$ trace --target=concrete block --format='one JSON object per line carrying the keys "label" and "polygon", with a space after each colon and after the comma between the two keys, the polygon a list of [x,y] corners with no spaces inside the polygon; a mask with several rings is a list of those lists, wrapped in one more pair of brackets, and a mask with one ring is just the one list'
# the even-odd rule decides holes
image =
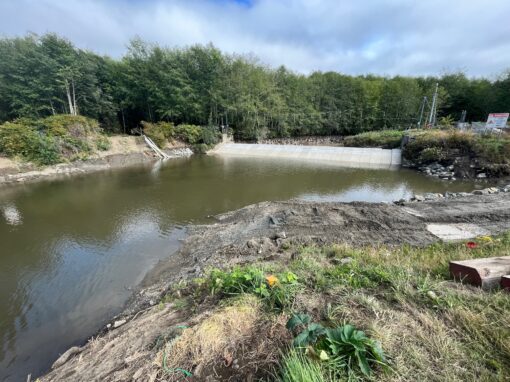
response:
{"label": "concrete block", "polygon": [[510,256],[506,256],[502,257],[497,257],[476,259],[461,261],[450,261],[449,268],[451,274],[454,279],[478,286],[485,290],[491,289],[500,285],[502,276],[510,275]]}
{"label": "concrete block", "polygon": [[501,277],[501,282],[500,284],[502,288],[510,292],[510,275],[506,275]]}

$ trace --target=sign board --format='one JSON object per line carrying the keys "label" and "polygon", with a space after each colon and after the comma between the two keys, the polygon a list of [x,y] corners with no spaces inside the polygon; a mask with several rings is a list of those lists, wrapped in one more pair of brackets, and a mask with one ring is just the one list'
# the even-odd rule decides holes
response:
{"label": "sign board", "polygon": [[488,119],[485,126],[487,128],[506,128],[506,124],[509,117],[509,113],[493,113],[489,114]]}

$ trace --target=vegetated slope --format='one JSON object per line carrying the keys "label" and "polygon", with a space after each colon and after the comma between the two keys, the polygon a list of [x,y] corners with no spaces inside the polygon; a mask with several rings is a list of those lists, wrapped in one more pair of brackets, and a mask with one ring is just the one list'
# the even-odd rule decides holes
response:
{"label": "vegetated slope", "polygon": [[[510,249],[510,234],[477,238],[475,246],[463,243],[440,244],[424,229],[427,222],[476,222],[494,233],[510,229],[510,202],[509,193],[490,196],[473,196],[438,202],[409,203],[404,206],[358,203],[263,203],[220,216],[217,224],[194,228],[180,253],[168,260],[171,265],[152,276],[163,281],[137,294],[140,301],[154,300],[138,313],[117,318],[119,327],[105,332],[84,347],[74,349],[71,358],[40,380],[45,381],[88,380],[121,381],[234,380],[330,381],[373,376],[378,380],[398,381],[403,380],[503,380],[510,373],[509,320],[505,313],[510,307],[510,294],[497,291],[487,292],[451,281],[448,272],[448,260],[506,255]],[[385,362],[374,362],[369,351],[363,365],[347,350],[354,339],[337,339],[345,344],[339,348],[323,347],[328,341],[320,330],[346,330],[345,323],[352,324],[365,350],[381,345]],[[298,313],[307,332],[307,350],[292,347],[298,332],[288,330],[285,323]]]}
{"label": "vegetated slope", "polygon": [[86,158],[97,150],[108,150],[110,146],[109,140],[103,133],[97,121],[82,116],[56,115],[41,119],[20,119],[0,125],[0,153],[10,157],[17,157],[23,160],[32,162],[39,165],[46,165]]}

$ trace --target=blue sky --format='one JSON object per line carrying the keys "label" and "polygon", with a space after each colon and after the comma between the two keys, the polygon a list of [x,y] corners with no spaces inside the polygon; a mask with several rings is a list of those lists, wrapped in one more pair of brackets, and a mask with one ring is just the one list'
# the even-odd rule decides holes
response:
{"label": "blue sky", "polygon": [[510,0],[207,0],[0,0],[0,34],[4,36],[22,35],[29,31],[39,33],[56,32],[68,38],[80,47],[117,57],[123,54],[130,39],[135,36],[170,47],[211,42],[227,53],[255,54],[263,62],[272,66],[284,65],[297,72],[308,73],[314,70],[333,70],[349,74],[416,75],[432,75],[461,70],[472,76],[494,77],[510,66]]}

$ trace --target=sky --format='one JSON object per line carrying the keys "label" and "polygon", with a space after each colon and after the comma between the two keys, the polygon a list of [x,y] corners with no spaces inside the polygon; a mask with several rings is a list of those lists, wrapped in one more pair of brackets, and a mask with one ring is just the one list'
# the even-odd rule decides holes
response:
{"label": "sky", "polygon": [[471,77],[485,77],[494,78],[510,67],[510,0],[200,0],[0,0],[0,35],[4,37],[21,36],[29,32],[39,33],[55,32],[69,39],[79,47],[115,57],[122,57],[130,40],[136,36],[163,46],[176,47],[212,43],[226,53],[249,54],[258,57],[261,62],[273,67],[284,65],[292,70],[306,74],[315,70],[328,71],[332,70],[348,74],[411,75],[434,75],[462,71]]}

